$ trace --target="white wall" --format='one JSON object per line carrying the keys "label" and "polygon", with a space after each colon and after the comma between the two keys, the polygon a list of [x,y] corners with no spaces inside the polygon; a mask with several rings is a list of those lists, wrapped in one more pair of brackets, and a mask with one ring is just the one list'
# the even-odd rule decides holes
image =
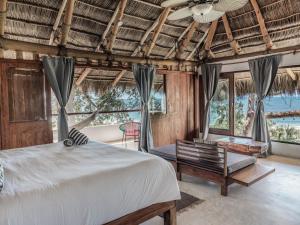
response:
{"label": "white wall", "polygon": [[[272,142],[272,148],[273,154],[278,155],[294,158],[299,158],[300,160],[300,145],[289,144],[276,142]],[[213,140],[216,141],[216,140],[221,138],[225,136],[220,135],[210,134],[209,135],[209,140]]]}

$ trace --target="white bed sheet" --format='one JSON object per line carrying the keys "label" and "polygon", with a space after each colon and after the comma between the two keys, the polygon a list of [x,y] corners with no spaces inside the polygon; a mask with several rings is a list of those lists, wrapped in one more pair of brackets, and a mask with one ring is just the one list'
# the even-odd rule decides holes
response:
{"label": "white bed sheet", "polygon": [[106,223],[142,208],[157,203],[180,199],[180,194],[175,172],[171,164],[160,158],[149,154],[127,150],[101,143],[92,142],[83,146],[66,148],[61,142],[59,143],[5,151],[0,151],[0,159],[5,168],[5,183],[4,188],[0,195],[0,225],[98,225]]}

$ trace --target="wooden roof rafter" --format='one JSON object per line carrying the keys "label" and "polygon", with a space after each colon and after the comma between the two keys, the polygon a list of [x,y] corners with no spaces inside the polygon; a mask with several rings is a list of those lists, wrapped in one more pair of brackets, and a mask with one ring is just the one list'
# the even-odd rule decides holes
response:
{"label": "wooden roof rafter", "polygon": [[68,0],[63,0],[62,4],[61,5],[58,13],[54,24],[52,30],[51,35],[50,33],[49,45],[52,45],[54,41],[56,31],[60,23],[62,16],[67,4]]}
{"label": "wooden roof rafter", "polygon": [[108,45],[108,50],[111,52],[113,48],[114,43],[115,41],[120,27],[124,16],[124,13],[127,3],[128,0],[120,0],[120,7],[118,8],[118,12],[117,14],[112,28],[111,35]]}
{"label": "wooden roof rafter", "polygon": [[191,60],[191,59],[195,54],[197,50],[198,48],[199,50],[200,45],[204,42],[207,37],[209,31],[208,27],[207,29],[203,35],[199,40],[197,44],[193,50],[187,57],[185,60]]}
{"label": "wooden roof rafter", "polygon": [[291,68],[287,68],[286,71],[289,76],[290,76],[293,81],[299,80],[297,79],[298,77],[297,76]]}
{"label": "wooden roof rafter", "polygon": [[73,14],[75,2],[77,0],[68,0],[67,2],[66,9],[64,17],[64,20],[62,28],[62,35],[60,44],[64,46],[67,44],[69,32],[71,28],[71,26]]}
{"label": "wooden roof rafter", "polygon": [[250,0],[251,3],[254,9],[259,25],[261,33],[263,37],[263,39],[266,45],[267,49],[271,49],[273,47],[273,43],[271,39],[268,31],[266,27],[264,19],[259,6],[257,2],[257,0]]}
{"label": "wooden roof rafter", "polygon": [[112,17],[111,18],[106,28],[101,37],[101,39],[97,46],[95,51],[97,52],[100,51],[101,46],[106,42],[106,39],[109,32],[113,24],[114,23],[120,9],[121,3],[121,1],[120,1],[115,10]]}
{"label": "wooden roof rafter", "polygon": [[170,57],[172,54],[176,49],[176,47],[177,43],[181,41],[189,30],[190,30],[193,25],[193,21],[184,31],[177,40],[177,41],[174,45],[170,50],[166,56],[165,55],[165,59],[170,58]]}
{"label": "wooden roof rafter", "polygon": [[179,48],[178,46],[178,51],[176,53],[176,57],[177,59],[181,59],[184,52],[187,48],[190,42],[193,37],[194,34],[197,29],[197,28],[199,25],[199,23],[195,21],[193,21],[192,24],[191,28],[189,30],[180,43]]}
{"label": "wooden roof rafter", "polygon": [[206,54],[207,54],[213,58],[214,58],[214,55],[211,50],[212,43],[215,35],[218,24],[218,20],[216,20],[212,22],[208,32],[206,41],[204,49],[205,49]]}
{"label": "wooden roof rafter", "polygon": [[235,54],[241,54],[242,50],[238,42],[234,39],[230,25],[227,17],[225,13],[222,17],[222,19],[225,29],[227,36],[231,46],[234,51]]}
{"label": "wooden roof rafter", "polygon": [[152,51],[155,46],[157,39],[166,21],[171,9],[172,8],[168,7],[164,9],[160,17],[159,23],[156,28],[154,32],[150,43],[148,48],[146,52],[146,56],[148,57],[150,56]]}

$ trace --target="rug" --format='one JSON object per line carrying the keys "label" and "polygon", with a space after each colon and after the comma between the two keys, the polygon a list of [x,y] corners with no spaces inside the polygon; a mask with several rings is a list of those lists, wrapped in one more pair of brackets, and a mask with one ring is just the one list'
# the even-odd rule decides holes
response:
{"label": "rug", "polygon": [[[176,211],[179,213],[181,213],[191,208],[204,202],[205,201],[194,196],[188,194],[184,192],[180,192],[181,194],[181,199],[176,201]],[[160,215],[160,217],[163,217],[163,215]]]}
{"label": "rug", "polygon": [[181,192],[181,200],[177,200],[176,203],[176,211],[178,212],[182,212],[192,207],[200,204],[204,202],[204,200],[203,200],[191,195],[184,192]]}

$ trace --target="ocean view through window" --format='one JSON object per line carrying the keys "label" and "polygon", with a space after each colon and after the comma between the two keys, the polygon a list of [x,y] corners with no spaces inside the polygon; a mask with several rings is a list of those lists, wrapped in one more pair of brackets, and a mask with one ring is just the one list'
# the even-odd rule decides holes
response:
{"label": "ocean view through window", "polygon": [[[277,141],[300,144],[300,73],[300,68],[281,68],[279,70],[270,94],[264,101],[265,105],[265,113],[267,120],[270,136],[273,141]],[[256,96],[251,77],[250,72],[241,72],[230,75],[234,77],[234,93],[229,95],[229,99],[233,98],[233,126],[229,133],[231,135],[245,137],[251,137],[255,111]],[[226,110],[215,110],[223,105],[225,100],[221,98],[220,92],[216,92],[220,96],[215,96],[212,104],[210,128],[213,128],[219,126],[219,122],[223,117],[230,118],[231,111],[227,108]],[[221,130],[216,133],[226,135],[227,133]],[[294,76],[290,76],[291,71],[293,72]]]}

